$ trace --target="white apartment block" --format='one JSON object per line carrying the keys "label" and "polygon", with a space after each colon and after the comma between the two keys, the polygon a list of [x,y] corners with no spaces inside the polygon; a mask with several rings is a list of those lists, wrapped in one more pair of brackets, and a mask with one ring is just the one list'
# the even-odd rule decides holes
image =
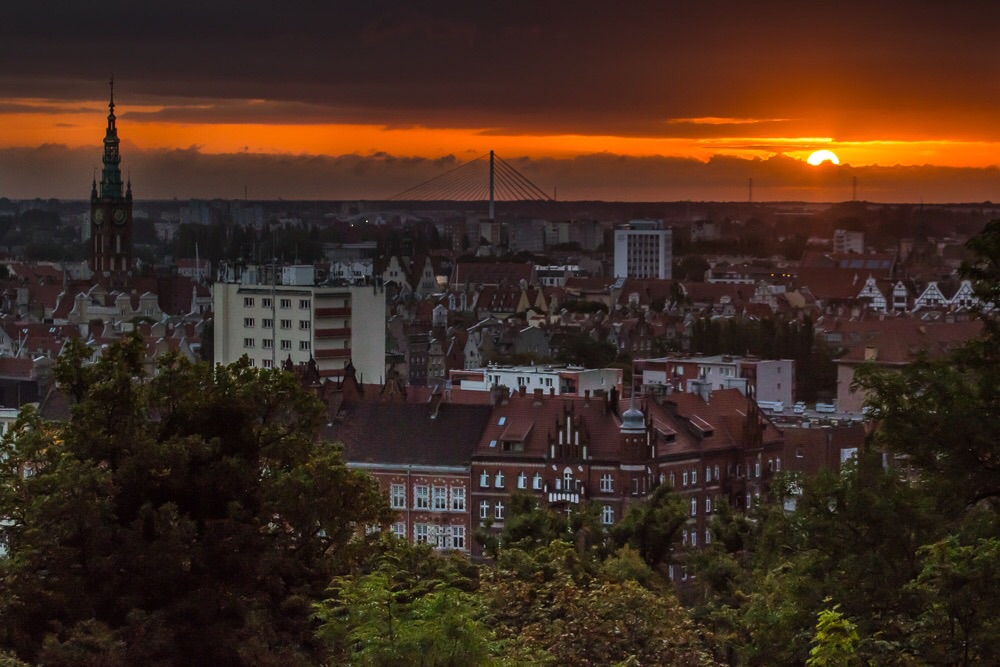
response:
{"label": "white apartment block", "polygon": [[833,240],[833,252],[839,254],[845,254],[850,253],[865,254],[864,232],[838,229],[834,231]]}
{"label": "white apartment block", "polygon": [[672,279],[672,230],[665,228],[662,220],[633,220],[625,225],[617,227],[614,231],[614,277],[619,278],[627,277],[638,278]]}
{"label": "white apartment block", "polygon": [[775,360],[735,357],[727,355],[697,357],[666,357],[638,361],[637,365],[641,364],[642,385],[673,385],[677,390],[692,392],[698,387],[691,380],[709,382],[711,390],[735,388],[746,394],[748,384],[753,388],[757,401],[782,402],[789,406],[795,401],[795,361],[789,359]]}
{"label": "white apartment block", "polygon": [[545,394],[584,396],[595,395],[601,390],[607,393],[614,389],[622,393],[623,372],[621,368],[587,369],[580,367],[552,366],[489,366],[485,368],[465,370],[453,370],[448,373],[452,388],[473,391],[488,391],[494,386],[507,388],[513,393],[522,390],[531,393],[540,388]]}
{"label": "white apartment block", "polygon": [[279,367],[290,358],[295,365],[307,363],[314,358],[322,377],[340,377],[348,363],[352,363],[364,382],[381,382],[385,374],[385,352],[386,312],[384,292],[379,285],[315,285],[312,267],[282,267],[273,278],[269,267],[248,267],[240,271],[229,271],[213,288],[215,358],[218,363],[229,364],[247,355],[252,365],[263,368]]}

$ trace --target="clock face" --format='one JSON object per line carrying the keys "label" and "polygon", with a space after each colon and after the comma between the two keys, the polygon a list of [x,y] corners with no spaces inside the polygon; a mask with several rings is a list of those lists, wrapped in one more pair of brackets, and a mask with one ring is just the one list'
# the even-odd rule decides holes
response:
{"label": "clock face", "polygon": [[115,208],[112,213],[112,218],[116,224],[123,224],[126,220],[127,214],[124,208]]}
{"label": "clock face", "polygon": [[92,214],[92,220],[94,224],[99,225],[103,223],[104,219],[104,213],[103,209],[95,209]]}

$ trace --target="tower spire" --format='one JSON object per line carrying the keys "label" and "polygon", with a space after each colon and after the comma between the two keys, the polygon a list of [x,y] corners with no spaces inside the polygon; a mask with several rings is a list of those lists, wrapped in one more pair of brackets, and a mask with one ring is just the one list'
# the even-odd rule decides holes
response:
{"label": "tower spire", "polygon": [[122,181],[120,169],[119,139],[117,133],[114,97],[114,80],[113,75],[109,81],[110,91],[108,120],[104,142],[104,149],[101,185],[101,197],[122,198]]}

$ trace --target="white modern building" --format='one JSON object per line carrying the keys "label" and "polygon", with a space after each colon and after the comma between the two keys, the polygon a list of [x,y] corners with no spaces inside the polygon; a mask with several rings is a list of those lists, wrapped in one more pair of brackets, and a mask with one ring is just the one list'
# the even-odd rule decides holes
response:
{"label": "white modern building", "polygon": [[634,361],[636,383],[641,376],[641,385],[672,385],[675,390],[692,392],[696,389],[697,381],[709,382],[711,390],[735,388],[746,394],[748,386],[753,388],[757,401],[780,402],[790,406],[795,400],[795,361],[790,359],[771,360],[723,355],[714,356],[670,357]]}
{"label": "white modern building", "polygon": [[833,252],[837,254],[845,254],[850,253],[861,254],[865,254],[865,237],[864,232],[839,229],[834,231],[833,240]]}
{"label": "white modern building", "polygon": [[352,363],[364,382],[381,382],[385,374],[385,347],[386,317],[385,296],[381,286],[373,284],[316,285],[313,266],[288,266],[284,267],[250,266],[227,269],[213,287],[215,360],[224,364],[233,363],[246,354],[252,365],[264,368],[278,367],[289,359],[298,366],[314,358],[322,377],[339,377],[348,363]]}
{"label": "white modern building", "polygon": [[614,277],[672,279],[672,230],[665,228],[663,220],[633,220],[614,229]]}
{"label": "white modern building", "polygon": [[556,365],[552,366],[489,366],[485,368],[465,370],[453,370],[448,373],[452,388],[473,391],[488,391],[494,387],[506,387],[513,393],[523,390],[530,393],[539,388],[546,394],[583,396],[588,395],[596,395],[598,391],[610,392],[614,388],[621,396],[623,377],[623,372],[621,368],[587,369],[580,367]]}

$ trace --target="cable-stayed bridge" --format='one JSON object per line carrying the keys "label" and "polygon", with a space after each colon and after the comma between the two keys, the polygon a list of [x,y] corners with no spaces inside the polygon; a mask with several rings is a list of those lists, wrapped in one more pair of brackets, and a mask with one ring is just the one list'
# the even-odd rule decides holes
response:
{"label": "cable-stayed bridge", "polygon": [[490,151],[447,172],[408,189],[390,198],[389,201],[477,201],[488,202],[489,209],[488,218],[494,220],[494,202],[499,201],[535,201],[554,201],[552,198],[507,162]]}

